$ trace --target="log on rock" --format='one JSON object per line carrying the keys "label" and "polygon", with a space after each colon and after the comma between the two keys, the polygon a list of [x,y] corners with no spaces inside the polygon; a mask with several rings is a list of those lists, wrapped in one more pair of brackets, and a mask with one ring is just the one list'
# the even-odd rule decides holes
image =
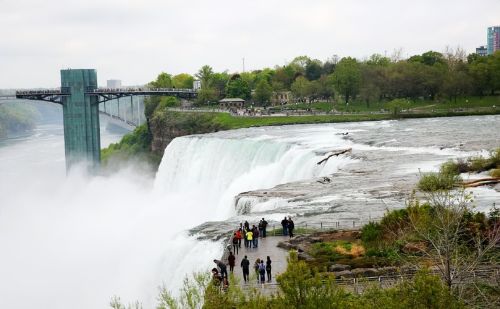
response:
{"label": "log on rock", "polygon": [[466,188],[478,187],[478,186],[494,184],[500,183],[500,177],[492,177],[488,178],[484,178],[466,182],[463,182],[459,185],[461,185]]}
{"label": "log on rock", "polygon": [[339,156],[339,155],[347,153],[352,151],[352,148],[349,148],[347,149],[336,151],[330,154],[325,158],[318,162],[317,165],[319,165],[326,162],[330,158],[334,156]]}

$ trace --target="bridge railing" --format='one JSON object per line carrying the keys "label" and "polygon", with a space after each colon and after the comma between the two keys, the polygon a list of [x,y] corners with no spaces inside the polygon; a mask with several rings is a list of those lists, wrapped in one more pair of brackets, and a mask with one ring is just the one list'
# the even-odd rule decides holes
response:
{"label": "bridge railing", "polygon": [[47,89],[27,90],[19,90],[15,92],[16,96],[28,95],[70,95],[71,91],[70,87],[61,87],[57,88]]}
{"label": "bridge railing", "polygon": [[97,88],[87,87],[86,92],[89,93],[101,94],[126,93],[141,93],[145,92],[150,93],[166,93],[170,92],[175,93],[195,93],[196,91],[192,89],[186,88],[155,88],[141,87],[135,88],[137,87],[131,88]]}

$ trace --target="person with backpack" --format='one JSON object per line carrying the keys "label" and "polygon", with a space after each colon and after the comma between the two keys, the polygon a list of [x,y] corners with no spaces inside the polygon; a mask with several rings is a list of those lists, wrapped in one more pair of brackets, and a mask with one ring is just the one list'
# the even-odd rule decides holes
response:
{"label": "person with backpack", "polygon": [[267,256],[266,266],[267,280],[269,282],[271,282],[271,271],[272,267],[271,266],[272,260],[271,262],[270,256]]}
{"label": "person with backpack", "polygon": [[260,236],[262,237],[263,235],[263,220],[260,220],[258,224],[258,228]]}
{"label": "person with backpack", "polygon": [[230,252],[228,258],[228,263],[230,268],[230,272],[233,272],[235,264],[235,261],[236,259],[232,252]]}
{"label": "person with backpack", "polygon": [[261,260],[259,266],[260,282],[260,283],[264,284],[265,282],[266,266],[264,264],[264,260]]}
{"label": "person with backpack", "polygon": [[239,249],[237,233],[234,233],[232,240],[233,250],[237,255],[239,251]]}
{"label": "person with backpack", "polygon": [[254,264],[254,268],[256,275],[257,279],[257,283],[259,283],[260,279],[259,281],[259,277],[260,271],[259,273],[260,263],[261,262],[260,258],[257,258],[257,259]]}
{"label": "person with backpack", "polygon": [[248,280],[249,282],[249,268],[250,264],[249,259],[248,261],[246,254],[240,264],[242,268],[244,281],[246,283]]}

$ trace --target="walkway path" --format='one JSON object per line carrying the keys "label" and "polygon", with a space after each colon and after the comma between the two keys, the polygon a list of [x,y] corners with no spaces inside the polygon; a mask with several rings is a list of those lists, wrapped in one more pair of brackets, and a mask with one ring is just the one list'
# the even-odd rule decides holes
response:
{"label": "walkway path", "polygon": [[[269,285],[267,282],[264,286],[265,287],[273,289],[276,285],[276,275],[283,273],[286,270],[287,264],[288,251],[277,247],[278,243],[283,240],[285,240],[289,237],[277,236],[269,236],[265,238],[259,238],[258,248],[245,248],[242,241],[242,248],[239,249],[239,254],[236,255],[236,262],[234,272],[235,276],[240,282],[242,286],[257,286],[257,278],[253,266],[257,258],[266,260],[269,255],[272,261],[272,279]],[[251,269],[250,270],[250,284],[245,284],[243,278],[243,273],[240,264],[245,254],[250,262]]]}

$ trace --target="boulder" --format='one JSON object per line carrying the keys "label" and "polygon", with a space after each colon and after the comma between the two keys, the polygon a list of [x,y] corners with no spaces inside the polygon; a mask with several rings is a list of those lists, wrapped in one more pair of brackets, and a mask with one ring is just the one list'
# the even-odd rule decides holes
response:
{"label": "boulder", "polygon": [[399,271],[397,267],[392,267],[392,266],[390,267],[383,267],[378,269],[379,275],[393,275],[399,273]]}
{"label": "boulder", "polygon": [[337,272],[342,271],[349,270],[352,268],[348,265],[340,264],[334,264],[329,266],[329,271],[332,272]]}
{"label": "boulder", "polygon": [[315,260],[314,258],[305,252],[299,252],[298,255],[298,259],[301,260],[308,262],[311,262]]}
{"label": "boulder", "polygon": [[349,270],[345,270],[343,271],[339,271],[334,273],[335,277],[338,278],[350,278],[354,277],[353,273]]}
{"label": "boulder", "polygon": [[277,247],[287,250],[287,251],[292,250],[296,250],[297,248],[297,246],[287,241],[283,241],[278,243]]}
{"label": "boulder", "polygon": [[356,268],[351,270],[352,274],[357,277],[374,277],[379,275],[379,271],[377,269],[373,268]]}
{"label": "boulder", "polygon": [[406,253],[419,254],[420,254],[425,251],[426,251],[426,244],[422,242],[411,242],[413,243],[408,243],[403,247],[402,251]]}

